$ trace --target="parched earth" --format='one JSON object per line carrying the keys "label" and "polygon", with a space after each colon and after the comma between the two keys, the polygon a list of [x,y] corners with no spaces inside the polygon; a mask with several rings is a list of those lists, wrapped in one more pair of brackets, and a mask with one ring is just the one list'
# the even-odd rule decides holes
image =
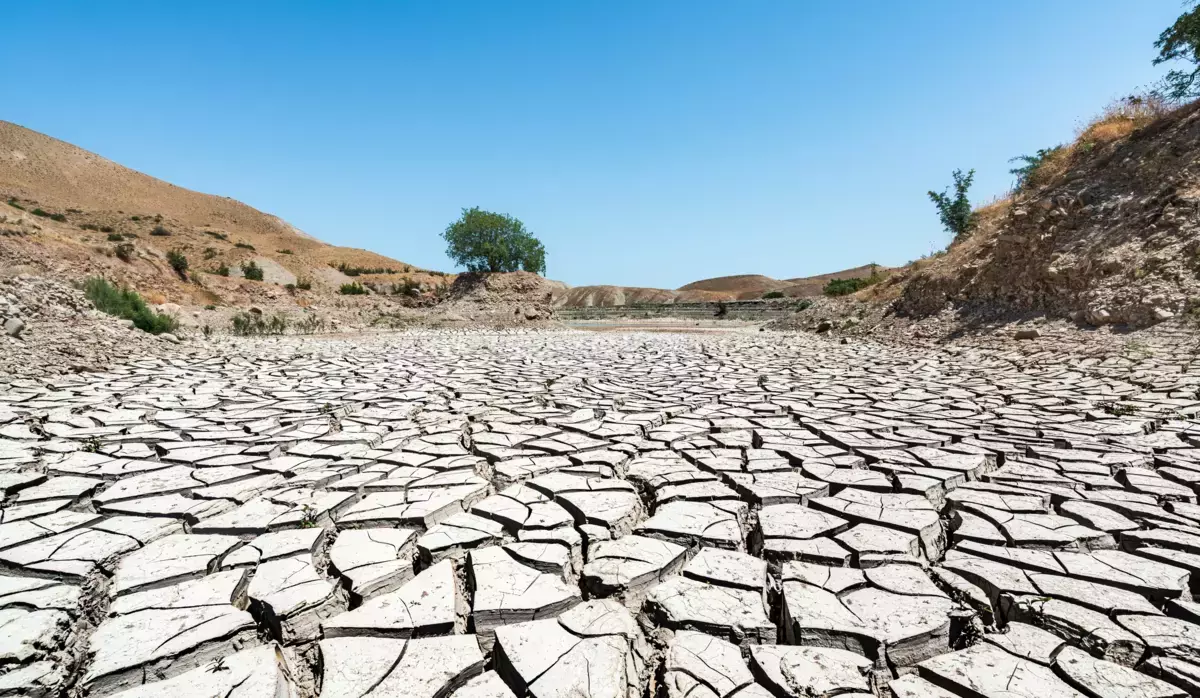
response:
{"label": "parched earth", "polygon": [[684,698],[1181,696],[1200,693],[1200,452],[1200,366],[1185,342],[1153,344],[1116,356],[1043,345],[918,350],[778,334],[442,333],[340,339],[246,342],[211,358],[142,360],[108,372],[0,384],[0,696],[400,696],[406,698]]}

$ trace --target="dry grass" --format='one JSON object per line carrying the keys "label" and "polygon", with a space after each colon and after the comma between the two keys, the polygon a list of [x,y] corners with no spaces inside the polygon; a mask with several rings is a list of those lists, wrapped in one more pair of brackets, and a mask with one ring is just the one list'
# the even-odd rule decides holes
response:
{"label": "dry grass", "polygon": [[1090,147],[1100,143],[1108,143],[1125,137],[1171,111],[1170,105],[1157,96],[1138,96],[1134,95],[1115,101],[1106,106],[1100,115],[1085,126],[1078,130],[1076,140],[1069,148]]}

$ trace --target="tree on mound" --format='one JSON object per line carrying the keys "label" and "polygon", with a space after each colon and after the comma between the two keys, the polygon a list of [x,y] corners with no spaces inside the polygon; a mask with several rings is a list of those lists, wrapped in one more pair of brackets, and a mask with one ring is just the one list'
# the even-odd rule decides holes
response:
{"label": "tree on mound", "polygon": [[461,217],[446,228],[442,236],[448,243],[447,254],[455,263],[465,266],[470,272],[509,272],[521,270],[541,274],[545,273],[545,250],[541,242],[529,233],[521,221],[508,215],[490,212],[476,207],[464,210]]}

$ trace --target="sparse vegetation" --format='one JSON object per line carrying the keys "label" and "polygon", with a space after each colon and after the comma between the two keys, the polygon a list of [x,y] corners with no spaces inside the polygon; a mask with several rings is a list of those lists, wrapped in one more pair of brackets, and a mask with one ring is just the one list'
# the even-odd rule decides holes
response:
{"label": "sparse vegetation", "polygon": [[276,251],[278,252],[276,253],[287,255],[292,255],[295,253],[290,249],[281,249]]}
{"label": "sparse vegetation", "polygon": [[100,229],[97,225],[89,223],[84,223],[79,225],[79,228],[83,230],[97,231]]}
{"label": "sparse vegetation", "polygon": [[822,291],[826,296],[840,296],[847,295],[868,287],[878,282],[879,278],[875,277],[854,277],[843,279],[834,279],[827,282]]}
{"label": "sparse vegetation", "polygon": [[249,243],[243,242],[239,242],[234,244],[235,248],[247,249],[248,250],[255,251],[255,247]]}
{"label": "sparse vegetation", "polygon": [[135,255],[135,247],[132,243],[124,242],[114,247],[115,256],[122,261],[127,263],[132,261]]}
{"label": "sparse vegetation", "polygon": [[161,225],[156,225],[150,232],[150,236],[171,236],[171,231]]}
{"label": "sparse vegetation", "polygon": [[172,316],[152,311],[139,294],[127,287],[117,287],[101,277],[92,277],[87,280],[84,287],[84,293],[97,309],[108,314],[132,321],[135,327],[153,334],[161,334],[175,331],[178,325],[176,319]]}
{"label": "sparse vegetation", "polygon": [[231,274],[228,266],[224,264],[220,264],[212,273],[219,276],[227,277]]}
{"label": "sparse vegetation", "polygon": [[344,295],[367,295],[368,291],[361,283],[357,282],[342,284],[339,289],[339,294]]}
{"label": "sparse vegetation", "polygon": [[260,281],[264,280],[264,273],[262,268],[253,261],[250,261],[241,265],[241,269],[245,278],[249,280]]}
{"label": "sparse vegetation", "polygon": [[204,230],[203,233],[216,239],[223,240],[227,240],[227,235],[216,231]]}
{"label": "sparse vegetation", "polygon": [[67,222],[67,217],[61,213],[50,213],[40,208],[36,208],[29,212],[36,216],[48,218],[57,222]]}
{"label": "sparse vegetation", "polygon": [[971,232],[976,224],[977,218],[970,204],[967,193],[973,181],[975,172],[972,168],[964,175],[960,169],[952,172],[954,196],[949,196],[949,188],[941,193],[929,191],[928,195],[938,211],[939,217],[946,231],[952,233],[954,241],[965,239]]}
{"label": "sparse vegetation", "polygon": [[283,335],[288,327],[286,318],[278,314],[266,319],[257,313],[241,312],[233,316],[231,323],[231,332],[236,335],[243,336],[272,335]]}
{"label": "sparse vegetation", "polygon": [[1013,168],[1009,172],[1017,177],[1016,189],[1024,189],[1039,186],[1047,179],[1042,171],[1044,166],[1059,159],[1064,150],[1064,146],[1057,145],[1050,148],[1039,149],[1034,155],[1023,155],[1012,158],[1009,162],[1020,162],[1024,164],[1019,167]]}
{"label": "sparse vegetation", "polygon": [[203,257],[206,261],[217,257],[218,253],[216,249],[210,247],[206,247],[203,252]]}
{"label": "sparse vegetation", "polygon": [[167,260],[172,269],[183,279],[187,280],[188,261],[185,255],[180,250],[172,250],[167,253]]}
{"label": "sparse vegetation", "polygon": [[25,210],[23,206],[16,202],[16,200],[10,198],[7,202],[8,205],[19,210]]}
{"label": "sparse vegetation", "polygon": [[410,278],[406,278],[399,284],[393,285],[393,293],[397,295],[403,295],[412,298],[419,298],[421,294],[421,284]]}
{"label": "sparse vegetation", "polygon": [[130,216],[130,220],[136,222],[141,220],[141,217],[136,215],[132,215],[134,216]]}
{"label": "sparse vegetation", "polygon": [[325,320],[314,314],[307,314],[295,324],[295,329],[298,334],[313,334],[323,332],[325,328]]}
{"label": "sparse vegetation", "polygon": [[361,267],[349,265],[344,262],[336,263],[331,262],[330,266],[347,276],[354,277],[366,274],[392,274],[399,273],[399,271],[391,268],[383,267]]}
{"label": "sparse vegetation", "polygon": [[774,291],[769,291],[763,294],[760,298],[767,300],[784,298],[785,294],[781,291],[776,290]]}
{"label": "sparse vegetation", "polygon": [[105,233],[111,233],[115,232],[113,227],[104,225],[106,226],[101,226],[99,227],[99,231]]}
{"label": "sparse vegetation", "polygon": [[311,290],[312,286],[311,280],[306,277],[298,277],[295,285],[297,289],[304,290]]}
{"label": "sparse vegetation", "polygon": [[123,234],[118,233],[111,233],[107,235],[107,240],[111,242],[121,242],[124,238]]}
{"label": "sparse vegetation", "polygon": [[447,227],[443,234],[447,244],[447,255],[458,264],[473,272],[510,272],[520,270],[541,274],[546,272],[545,249],[541,242],[531,235],[520,220],[506,214],[498,214],[475,207],[470,209],[463,209],[462,216]]}

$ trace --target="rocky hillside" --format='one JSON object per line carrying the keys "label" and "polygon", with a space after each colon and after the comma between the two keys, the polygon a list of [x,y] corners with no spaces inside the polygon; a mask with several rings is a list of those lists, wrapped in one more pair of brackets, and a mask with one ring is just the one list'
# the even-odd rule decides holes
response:
{"label": "rocky hillside", "polygon": [[755,274],[720,277],[692,282],[674,290],[651,288],[615,286],[608,285],[575,287],[556,297],[556,304],[565,307],[614,307],[644,303],[664,303],[751,300],[761,298],[766,293],[779,292],[790,298],[806,298],[820,295],[828,280],[870,276],[873,270],[881,274],[889,270],[875,265],[865,265],[853,268],[811,277],[800,277],[782,280]]}
{"label": "rocky hillside", "polygon": [[[0,242],[0,266],[72,281],[95,273],[130,284],[152,299],[188,305],[267,303],[305,304],[333,294],[341,284],[357,280],[398,284],[407,281],[429,289],[453,280],[368,251],[329,245],[306,234],[282,220],[234,200],[187,190],[135,171],[77,147],[8,122],[0,121],[0,202]],[[167,255],[174,250],[188,259],[187,281],[171,267]],[[252,262],[263,270],[263,283],[245,281],[241,267]],[[330,266],[340,265],[354,272],[367,270],[353,278]],[[310,285],[312,290],[285,291],[286,284]],[[227,268],[228,276],[215,273]]]}
{"label": "rocky hillside", "polygon": [[1109,324],[1142,327],[1197,309],[1200,298],[1200,109],[1195,103],[1163,114],[1151,105],[1128,104],[1112,109],[1080,134],[1078,140],[1049,157],[1031,184],[1007,199],[980,211],[980,223],[974,235],[934,259],[917,262],[860,297],[895,300],[894,310],[902,316],[929,317],[949,307],[977,314],[1042,313],[1095,326]]}

